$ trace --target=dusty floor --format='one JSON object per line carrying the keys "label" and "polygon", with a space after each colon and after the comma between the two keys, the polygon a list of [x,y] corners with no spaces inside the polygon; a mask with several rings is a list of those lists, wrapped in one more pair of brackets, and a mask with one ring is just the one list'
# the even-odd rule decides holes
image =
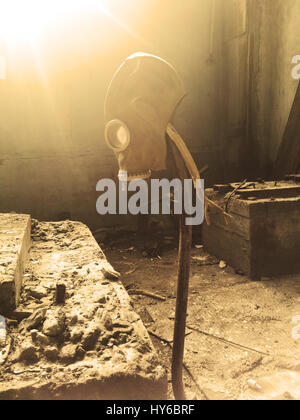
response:
{"label": "dusty floor", "polygon": [[[240,274],[230,267],[221,268],[218,260],[209,256],[201,246],[197,246],[197,239],[192,251],[190,295],[188,314],[188,326],[192,328],[187,331],[185,359],[186,366],[192,375],[185,373],[185,382],[188,398],[229,399],[300,399],[300,340],[293,339],[293,328],[292,319],[300,313],[300,276],[288,277],[255,282]],[[123,231],[107,234],[100,231],[96,235],[106,256],[115,269],[121,272],[123,283],[130,294],[137,290],[152,292],[166,298],[164,302],[144,295],[132,294],[135,309],[141,316],[168,371],[169,379],[169,397],[172,398],[170,371],[171,350],[167,342],[172,340],[177,272],[177,241],[176,232],[166,233],[152,231],[152,236]]]}

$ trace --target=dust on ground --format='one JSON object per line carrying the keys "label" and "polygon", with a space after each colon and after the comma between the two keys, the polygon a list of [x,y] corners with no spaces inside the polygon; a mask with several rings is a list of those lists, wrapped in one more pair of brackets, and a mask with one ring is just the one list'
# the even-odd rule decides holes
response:
{"label": "dust on ground", "polygon": [[[185,358],[185,385],[188,399],[300,399],[300,342],[295,335],[297,326],[291,322],[300,314],[300,275],[255,282],[206,253],[201,244],[201,240],[194,239],[191,261],[191,270]],[[170,367],[172,334],[175,308],[177,272],[177,233],[152,230],[138,234],[136,230],[117,229],[109,231],[100,230],[96,233],[96,237],[109,261],[122,275],[122,280],[134,303],[134,308],[141,316],[149,332],[160,357],[168,371],[169,389],[169,398],[172,398]],[[149,292],[157,296],[146,296],[140,292]],[[164,296],[165,301],[157,300]]]}

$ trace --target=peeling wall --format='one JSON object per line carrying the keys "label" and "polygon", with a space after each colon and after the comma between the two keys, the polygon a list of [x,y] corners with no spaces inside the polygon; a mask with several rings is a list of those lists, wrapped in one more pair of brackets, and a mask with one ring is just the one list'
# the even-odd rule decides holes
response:
{"label": "peeling wall", "polygon": [[222,45],[222,62],[223,66],[222,77],[222,108],[223,116],[222,139],[222,157],[224,168],[223,172],[224,176],[222,182],[236,181],[247,176],[249,155],[248,157],[248,127],[249,123],[248,102],[250,86],[249,81],[249,57],[250,41],[248,0],[226,0],[223,4]]}
{"label": "peeling wall", "polygon": [[113,19],[107,14],[83,14],[55,27],[53,32],[45,38],[33,50],[24,44],[14,53],[0,43],[0,55],[5,55],[7,60],[7,80],[0,80],[0,212],[13,211],[31,213],[33,217],[43,220],[56,220],[68,216],[76,220],[81,220],[92,226],[116,223],[115,217],[101,217],[96,214],[96,183],[102,177],[115,177],[117,172],[115,158],[105,145],[103,133],[103,108],[106,89],[113,74],[123,60],[133,52],[144,51],[164,57],[177,67],[183,79],[188,94],[178,110],[174,122],[191,149],[200,167],[209,164],[210,170],[207,174],[207,182],[222,180],[222,165],[218,165],[222,158],[221,139],[222,117],[220,102],[222,61],[221,56],[221,22],[223,0],[147,0],[142,2],[138,0],[109,0],[112,12],[119,19]]}
{"label": "peeling wall", "polygon": [[83,221],[92,227],[121,222],[120,218],[112,216],[102,217],[97,215],[95,207],[97,198],[96,183],[102,177],[116,178],[117,165],[113,155],[104,142],[103,109],[105,94],[110,80],[121,62],[133,52],[144,51],[164,57],[177,68],[184,82],[188,94],[178,109],[174,119],[175,125],[186,141],[200,168],[207,164],[206,185],[243,179],[249,176],[268,176],[276,155],[289,114],[298,82],[292,79],[292,57],[300,53],[300,0],[143,0],[107,0],[116,19],[108,14],[83,14],[59,25],[32,50],[24,45],[12,53],[0,39],[0,55],[5,55],[7,62],[7,80],[0,79],[0,212],[14,211],[28,213],[42,220],[55,220],[67,217]]}
{"label": "peeling wall", "polygon": [[222,45],[223,63],[223,88],[222,107],[224,115],[224,122],[222,135],[223,143],[224,181],[262,177],[267,178],[272,176],[273,167],[289,116],[299,81],[292,78],[292,70],[295,65],[291,63],[293,57],[300,54],[300,0],[229,0],[223,3],[224,13]]}
{"label": "peeling wall", "polygon": [[254,35],[253,58],[253,68],[251,98],[251,134],[253,157],[253,169],[262,176],[267,176],[271,173],[272,167],[275,161],[299,82],[292,77],[292,70],[294,66],[291,61],[293,57],[300,54],[300,0],[255,0],[253,6],[253,26],[252,30]]}

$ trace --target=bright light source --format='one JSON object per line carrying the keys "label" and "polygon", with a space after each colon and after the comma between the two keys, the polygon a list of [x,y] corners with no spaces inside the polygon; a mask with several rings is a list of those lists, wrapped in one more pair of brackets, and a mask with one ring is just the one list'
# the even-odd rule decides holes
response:
{"label": "bright light source", "polygon": [[9,46],[14,46],[19,43],[24,42],[35,42],[46,29],[56,21],[68,17],[71,13],[82,10],[87,10],[92,7],[96,7],[102,9],[102,0],[0,0],[0,34]]}
{"label": "bright light source", "polygon": [[0,79],[5,80],[7,76],[6,67],[6,59],[5,57],[0,55]]}
{"label": "bright light source", "polygon": [[43,29],[51,20],[65,9],[66,5],[70,5],[73,1],[66,1],[52,0],[48,1],[38,0],[0,0],[0,32],[6,43],[10,46],[23,41],[32,41],[40,34]]}

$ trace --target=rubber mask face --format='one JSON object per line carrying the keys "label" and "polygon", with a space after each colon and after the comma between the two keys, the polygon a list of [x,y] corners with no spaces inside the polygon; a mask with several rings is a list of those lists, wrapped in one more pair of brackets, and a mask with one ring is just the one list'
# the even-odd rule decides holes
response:
{"label": "rubber mask face", "polygon": [[108,145],[114,152],[118,161],[121,176],[126,171],[129,180],[136,179],[145,179],[151,176],[152,171],[160,171],[166,169],[166,157],[167,153],[166,138],[166,130],[176,108],[179,103],[185,95],[184,89],[176,70],[167,62],[157,57],[142,53],[132,55],[123,63],[116,73],[111,83],[107,94],[105,106],[105,138]]}

